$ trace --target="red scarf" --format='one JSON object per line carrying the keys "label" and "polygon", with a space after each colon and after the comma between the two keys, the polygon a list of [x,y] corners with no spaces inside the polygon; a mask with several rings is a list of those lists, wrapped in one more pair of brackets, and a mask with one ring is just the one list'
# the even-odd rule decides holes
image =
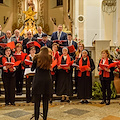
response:
{"label": "red scarf", "polygon": [[[2,58],[2,63],[4,67],[5,65],[5,63],[8,62],[6,57],[5,56]],[[11,61],[9,61],[15,63],[15,60],[13,56],[11,56]],[[4,72],[8,72],[8,70],[4,70]],[[12,70],[11,72],[13,72]]]}
{"label": "red scarf", "polygon": [[[79,61],[79,67],[83,66],[82,63],[83,56],[82,58],[81,56],[81,59]],[[88,55],[87,58],[87,64],[90,68],[90,63]],[[78,73],[78,77],[81,77],[82,76],[82,72],[80,70]],[[86,76],[90,76],[90,72],[88,71],[86,71]]]}
{"label": "red scarf", "polygon": [[53,50],[52,53],[52,54],[55,59],[58,59],[59,58],[59,54],[57,50],[55,54]]}
{"label": "red scarf", "polygon": [[[68,53],[67,55],[66,64],[68,64],[69,66],[71,59],[69,55]],[[61,55],[58,60],[58,65],[60,65],[62,60],[63,55]],[[68,72],[68,69],[65,71]]]}
{"label": "red scarf", "polygon": [[[110,76],[109,72],[108,72],[104,70],[103,71],[103,77],[107,77],[106,78],[110,77]],[[104,64],[105,64],[109,65],[108,58],[107,58]],[[103,57],[100,62],[101,65],[103,62]],[[99,71],[99,75],[102,75],[102,71]]]}

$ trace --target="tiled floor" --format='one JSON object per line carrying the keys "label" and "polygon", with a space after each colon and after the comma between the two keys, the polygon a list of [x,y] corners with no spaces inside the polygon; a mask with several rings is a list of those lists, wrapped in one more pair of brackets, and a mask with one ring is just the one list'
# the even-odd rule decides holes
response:
{"label": "tiled floor", "polygon": [[[119,100],[112,100],[111,104],[108,106],[104,105],[100,105],[99,102],[101,101],[92,101],[92,103],[90,104],[82,104],[77,100],[75,100],[70,103],[71,104],[65,103],[61,103],[58,101],[54,101],[52,105],[49,105],[48,120],[120,120],[120,109]],[[3,103],[0,104],[0,120],[30,120],[34,111],[34,105],[33,103],[29,103],[29,104],[22,102],[24,103],[16,103],[16,106],[9,106],[5,107]],[[41,106],[41,113],[42,111],[42,104]],[[42,118],[39,119],[42,120]]]}

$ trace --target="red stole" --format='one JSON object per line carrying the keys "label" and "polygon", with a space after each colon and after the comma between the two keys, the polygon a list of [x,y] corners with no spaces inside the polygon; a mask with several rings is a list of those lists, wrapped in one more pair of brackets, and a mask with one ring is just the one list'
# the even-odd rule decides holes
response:
{"label": "red stole", "polygon": [[[79,61],[79,67],[83,66],[82,63],[83,56],[82,58],[81,56],[81,59]],[[87,64],[90,68],[90,61],[88,55],[87,58]],[[80,70],[78,73],[78,77],[81,77],[82,76],[82,72]],[[86,71],[86,76],[90,76],[90,71]]]}
{"label": "red stole", "polygon": [[[71,59],[68,53],[67,55],[66,64],[68,64],[69,66]],[[58,65],[60,65],[62,60],[63,54],[59,57],[58,61]],[[65,71],[68,72],[68,69]]]}
{"label": "red stole", "polygon": [[52,54],[55,59],[58,59],[59,57],[59,55],[58,50],[55,54],[52,50]]}
{"label": "red stole", "polygon": [[[6,57],[5,56],[2,58],[2,63],[4,67],[5,65],[5,63],[8,62]],[[13,56],[11,56],[11,61],[9,61],[15,63],[15,60]],[[4,70],[4,72],[8,72],[8,70]]]}
{"label": "red stole", "polygon": [[[110,73],[104,70],[103,71],[103,77],[107,77],[106,78],[110,77]],[[109,65],[108,58],[107,58],[104,64],[105,64]],[[102,75],[102,71],[99,71],[99,75]],[[100,62],[102,65],[103,61],[103,57]]]}

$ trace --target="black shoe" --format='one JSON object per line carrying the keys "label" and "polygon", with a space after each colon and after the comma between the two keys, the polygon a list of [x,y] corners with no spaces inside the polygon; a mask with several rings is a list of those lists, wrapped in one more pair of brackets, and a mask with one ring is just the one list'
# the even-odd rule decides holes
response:
{"label": "black shoe", "polygon": [[52,100],[50,100],[50,104],[52,105]]}
{"label": "black shoe", "polygon": [[89,103],[88,100],[85,100],[84,103],[88,104]]}
{"label": "black shoe", "polygon": [[15,106],[15,103],[11,103],[11,105]]}
{"label": "black shoe", "polygon": [[61,99],[61,102],[65,102],[66,101]]}
{"label": "black shoe", "polygon": [[86,103],[82,100],[82,101],[79,102],[82,104]]}
{"label": "black shoe", "polygon": [[110,105],[110,101],[109,99],[106,103],[106,105]]}
{"label": "black shoe", "polygon": [[66,102],[70,103],[70,100],[66,100]]}
{"label": "black shoe", "polygon": [[9,104],[10,103],[5,103],[5,106],[8,106]]}
{"label": "black shoe", "polygon": [[103,101],[99,103],[101,104],[105,104],[107,102],[103,100],[101,100]]}

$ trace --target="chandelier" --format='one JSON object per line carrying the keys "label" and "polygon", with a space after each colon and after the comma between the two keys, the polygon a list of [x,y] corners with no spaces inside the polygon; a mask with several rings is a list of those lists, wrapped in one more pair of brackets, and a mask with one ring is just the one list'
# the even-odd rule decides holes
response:
{"label": "chandelier", "polygon": [[108,13],[109,14],[116,11],[116,0],[103,0],[102,3],[102,11]]}

